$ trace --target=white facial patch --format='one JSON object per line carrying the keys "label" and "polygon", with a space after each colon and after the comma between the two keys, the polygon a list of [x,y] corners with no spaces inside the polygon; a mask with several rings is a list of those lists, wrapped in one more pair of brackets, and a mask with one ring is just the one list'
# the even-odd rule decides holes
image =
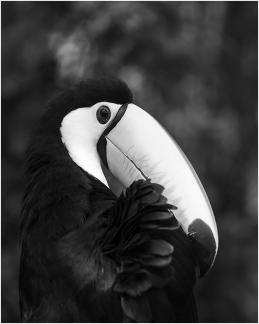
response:
{"label": "white facial patch", "polygon": [[[104,131],[108,126],[115,116],[121,105],[107,102],[101,102],[89,107],[79,108],[70,112],[70,113],[66,115],[62,121],[60,129],[63,143],[66,147],[70,156],[77,165],[90,174],[101,181],[108,187],[107,182],[102,170],[100,158],[97,149],[97,144],[100,137]],[[103,105],[109,107],[111,114],[110,120],[105,125],[98,122],[96,115],[97,109]]]}

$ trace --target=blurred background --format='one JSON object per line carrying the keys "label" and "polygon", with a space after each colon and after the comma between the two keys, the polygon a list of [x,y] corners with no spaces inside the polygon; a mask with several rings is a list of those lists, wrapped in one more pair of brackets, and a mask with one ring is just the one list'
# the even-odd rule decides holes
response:
{"label": "blurred background", "polygon": [[88,77],[107,75],[113,75],[125,80],[134,93],[136,103],[151,113],[175,137],[197,171],[210,199],[217,220],[220,244],[215,266],[205,278],[198,283],[196,292],[201,322],[257,322],[257,245],[257,88],[257,21],[258,17],[257,2],[88,2],[2,2],[2,226],[2,322],[19,322],[18,282],[19,262],[19,230],[21,199],[24,186],[23,172],[24,154],[31,134],[48,100],[58,91]]}

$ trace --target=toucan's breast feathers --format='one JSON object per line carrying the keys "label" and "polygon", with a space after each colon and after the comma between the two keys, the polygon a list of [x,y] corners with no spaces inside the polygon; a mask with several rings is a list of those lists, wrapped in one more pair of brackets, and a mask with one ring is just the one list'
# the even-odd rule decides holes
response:
{"label": "toucan's breast feathers", "polygon": [[195,261],[192,255],[191,240],[182,230],[172,211],[177,208],[166,202],[166,198],[162,194],[162,187],[149,181],[137,180],[118,198],[116,206],[108,210],[104,214],[106,229],[98,245],[102,247],[103,254],[115,262],[117,269],[117,277],[113,286],[113,290],[122,296],[121,305],[126,317],[137,322],[150,322],[152,318],[152,313],[146,293],[151,289],[162,289],[168,284],[177,298],[190,293],[195,282]]}

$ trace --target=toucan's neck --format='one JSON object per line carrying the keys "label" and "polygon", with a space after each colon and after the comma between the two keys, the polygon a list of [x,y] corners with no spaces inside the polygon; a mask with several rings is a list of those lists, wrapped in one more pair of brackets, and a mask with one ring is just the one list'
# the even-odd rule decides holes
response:
{"label": "toucan's neck", "polygon": [[60,133],[58,128],[50,127],[45,127],[44,118],[42,122],[32,138],[31,142],[27,151],[26,168],[26,174],[28,178],[35,178],[35,175],[39,176],[43,175],[48,176],[53,175],[57,172],[66,174],[69,170],[73,164],[73,162],[70,157],[65,147],[62,142]]}
{"label": "toucan's neck", "polygon": [[49,128],[47,129],[41,126],[36,133],[27,152],[27,176],[30,178],[35,178],[34,175],[40,176],[41,175],[47,179],[46,176],[52,177],[56,177],[57,173],[66,179],[67,178],[74,174],[74,179],[77,178],[79,173],[81,177],[86,177],[94,181],[95,178],[98,183],[100,179],[108,188],[107,182],[102,170],[99,156],[97,150],[90,146],[88,150],[83,144],[78,146],[74,150],[72,146],[70,152],[62,141],[62,137],[59,129]]}
{"label": "toucan's neck", "polygon": [[[71,158],[61,140],[61,138],[49,132],[42,133],[39,131],[34,137],[33,141],[30,146],[27,153],[26,174],[26,186],[24,194],[23,203],[26,207],[22,213],[22,221],[21,225],[22,233],[26,233],[27,229],[37,216],[37,210],[45,211],[52,206],[63,206],[64,203],[79,204],[82,208],[85,218],[90,212],[95,211],[100,204],[102,209],[110,206],[114,199],[114,197],[104,184],[95,179],[76,164]],[[29,208],[34,212],[28,213]]]}
{"label": "toucan's neck", "polygon": [[93,143],[86,138],[79,141],[77,136],[74,137],[69,134],[70,136],[66,138],[64,133],[62,139],[63,144],[66,148],[68,154],[75,164],[94,177],[99,180],[108,187],[108,184],[103,172],[101,165],[101,161],[99,155],[97,151],[97,143]]}

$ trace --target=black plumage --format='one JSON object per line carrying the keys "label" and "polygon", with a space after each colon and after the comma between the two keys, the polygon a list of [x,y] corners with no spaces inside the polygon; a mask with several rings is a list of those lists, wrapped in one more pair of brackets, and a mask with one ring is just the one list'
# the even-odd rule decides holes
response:
{"label": "black plumage", "polygon": [[122,104],[133,100],[131,93],[125,84],[117,80],[100,79],[87,81],[65,92],[51,102],[44,116],[28,150],[26,176],[27,183],[23,201],[21,230],[22,236],[22,250],[20,268],[20,301],[22,321],[27,322],[120,322],[124,321],[147,322],[188,322],[198,320],[192,290],[195,280],[196,261],[191,238],[185,235],[171,211],[176,207],[169,205],[162,194],[163,189],[160,185],[141,180],[134,183],[118,198],[102,183],[76,165],[69,155],[61,140],[59,128],[63,117],[76,108],[90,106],[98,102],[105,101]]}

